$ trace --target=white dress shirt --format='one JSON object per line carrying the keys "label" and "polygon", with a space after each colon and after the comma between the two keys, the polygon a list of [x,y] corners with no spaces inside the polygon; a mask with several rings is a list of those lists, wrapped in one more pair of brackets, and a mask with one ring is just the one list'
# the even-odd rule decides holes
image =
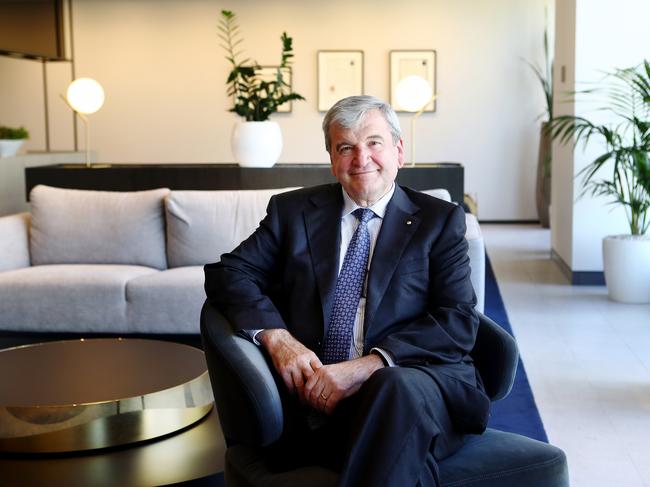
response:
{"label": "white dress shirt", "polygon": [[[352,214],[359,207],[342,188],[344,204],[341,222],[341,241],[338,272],[339,274],[352,237],[359,223],[358,219]],[[388,204],[393,195],[395,188],[394,182],[389,191],[372,205],[368,207],[375,215],[367,224],[370,240],[370,249],[368,261],[368,270],[372,261],[375,246]],[[357,308],[353,330],[353,338],[350,349],[349,358],[354,359],[362,356],[364,343],[364,323],[366,299],[367,273],[363,288],[362,295]],[[395,365],[388,352],[379,348],[373,348],[370,352],[376,352],[380,354],[387,365],[391,366]]]}

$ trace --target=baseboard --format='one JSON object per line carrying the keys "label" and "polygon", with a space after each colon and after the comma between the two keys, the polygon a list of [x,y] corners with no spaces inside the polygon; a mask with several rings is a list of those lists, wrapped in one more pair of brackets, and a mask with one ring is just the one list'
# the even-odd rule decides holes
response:
{"label": "baseboard", "polygon": [[604,272],[600,271],[573,271],[558,253],[553,249],[551,249],[551,258],[555,261],[562,272],[572,285],[586,285],[590,286],[601,285],[605,285],[605,281]]}

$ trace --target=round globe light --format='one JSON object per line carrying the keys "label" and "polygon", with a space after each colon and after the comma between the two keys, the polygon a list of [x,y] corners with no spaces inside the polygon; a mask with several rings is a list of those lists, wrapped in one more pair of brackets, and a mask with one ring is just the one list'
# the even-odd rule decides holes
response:
{"label": "round globe light", "polygon": [[433,94],[432,88],[428,81],[420,76],[415,75],[411,75],[400,80],[396,87],[396,99],[399,109],[405,110],[411,112],[417,112],[431,101]]}
{"label": "round globe light", "polygon": [[66,95],[67,100],[71,107],[76,111],[83,114],[91,114],[97,112],[103,105],[105,98],[104,91],[101,85],[93,79],[89,78],[80,78],[73,81],[68,87]]}

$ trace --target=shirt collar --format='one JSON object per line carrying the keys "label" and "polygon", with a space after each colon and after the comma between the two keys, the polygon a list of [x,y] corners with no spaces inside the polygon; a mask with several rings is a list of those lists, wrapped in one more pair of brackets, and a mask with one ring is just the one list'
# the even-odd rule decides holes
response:
{"label": "shirt collar", "polygon": [[[387,206],[393,196],[395,189],[395,183],[393,182],[389,191],[372,205],[367,207],[372,210],[375,215],[381,218],[383,218],[385,214]],[[357,205],[347,193],[343,187],[342,189],[344,204],[342,212],[342,217],[344,217],[351,213],[358,208],[362,208],[358,205]]]}

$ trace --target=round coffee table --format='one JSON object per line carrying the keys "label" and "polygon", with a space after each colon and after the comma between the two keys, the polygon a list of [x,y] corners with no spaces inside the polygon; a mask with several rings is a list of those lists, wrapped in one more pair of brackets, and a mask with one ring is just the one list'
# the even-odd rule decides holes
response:
{"label": "round coffee table", "polygon": [[62,453],[105,448],[151,440],[184,429],[202,419],[213,408],[213,398],[203,351],[189,346],[160,340],[106,338],[52,342],[0,350],[0,452],[23,453]]}

